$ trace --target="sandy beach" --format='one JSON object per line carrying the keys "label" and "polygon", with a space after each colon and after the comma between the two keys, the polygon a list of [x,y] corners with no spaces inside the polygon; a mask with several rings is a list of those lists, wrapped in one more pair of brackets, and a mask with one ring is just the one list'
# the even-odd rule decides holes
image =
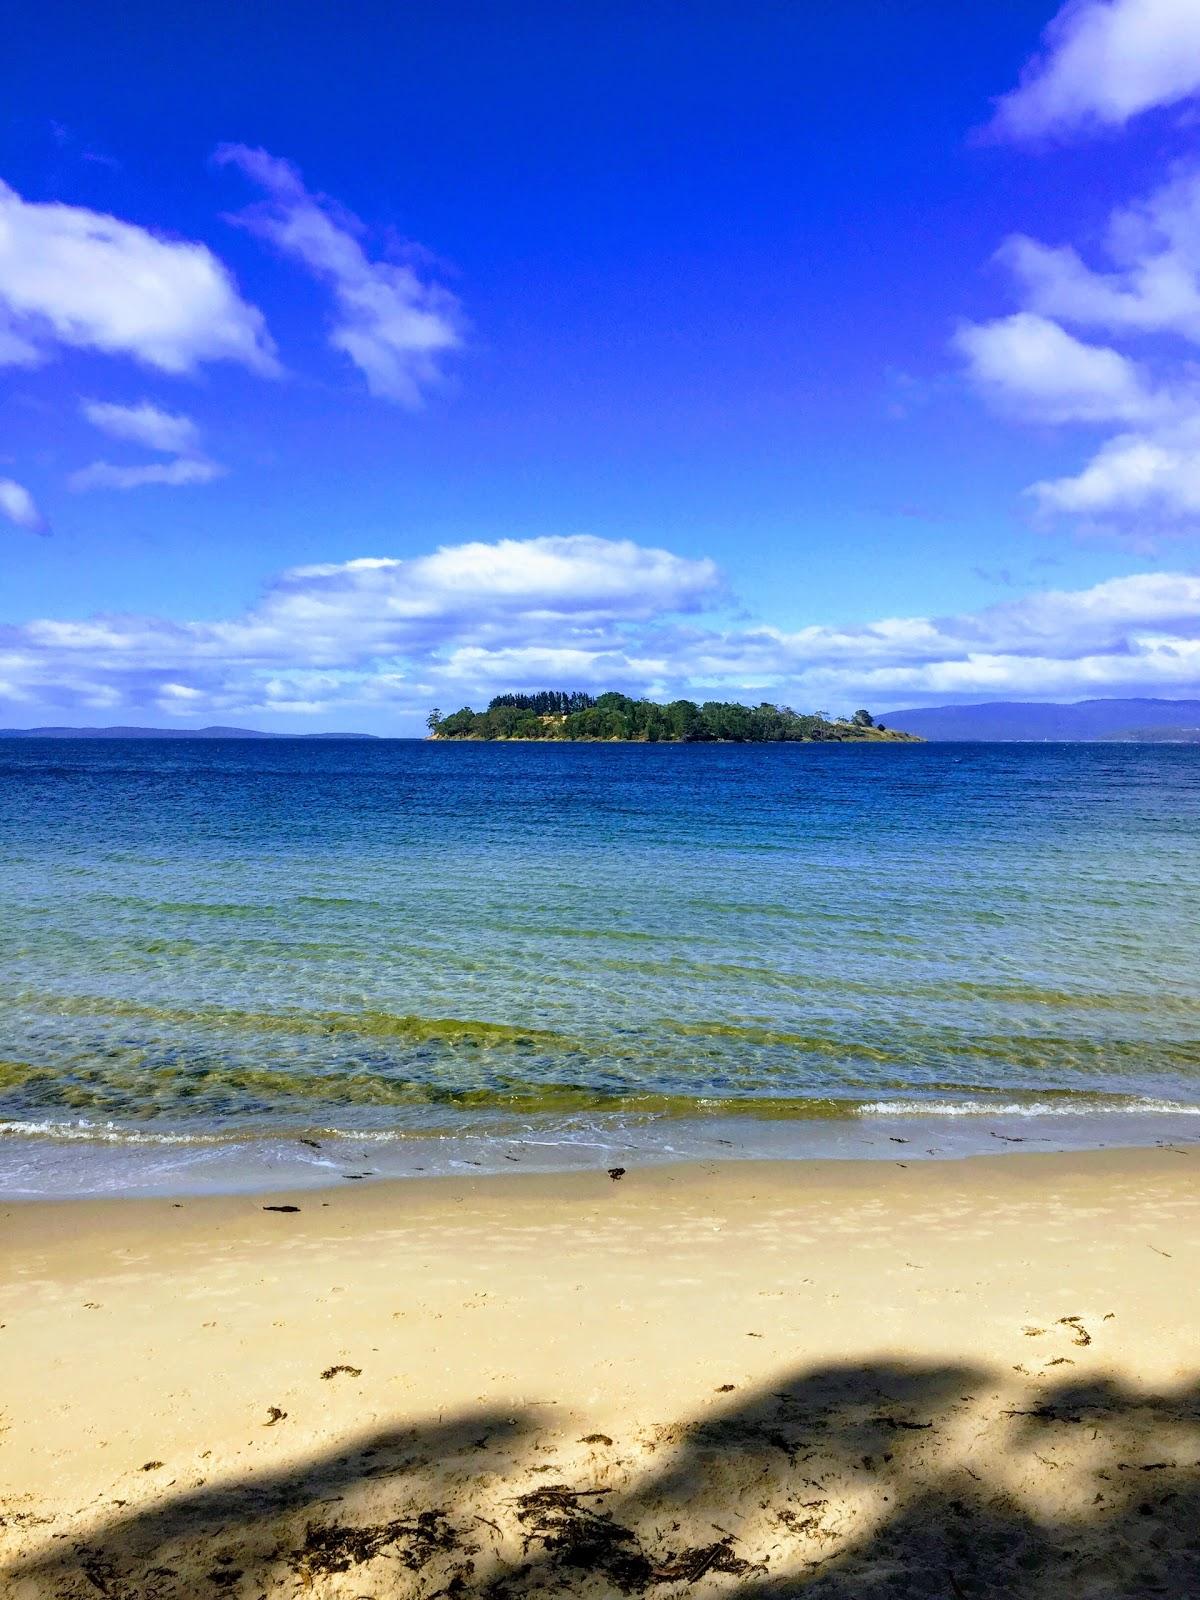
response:
{"label": "sandy beach", "polygon": [[752,1163],[591,1174],[357,1184],[306,1194],[8,1205],[0,1215],[0,1592],[10,1597],[107,1597],[620,1594],[1111,1596],[1196,1593],[1200,1582],[1200,1145],[1145,1150],[904,1163]]}

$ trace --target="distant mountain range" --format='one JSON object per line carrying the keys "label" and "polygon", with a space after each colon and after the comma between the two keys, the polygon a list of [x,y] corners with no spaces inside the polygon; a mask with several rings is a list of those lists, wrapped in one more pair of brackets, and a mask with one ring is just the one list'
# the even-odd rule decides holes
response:
{"label": "distant mountain range", "polygon": [[207,739],[270,740],[287,738],[369,740],[378,737],[367,733],[339,732],[296,734],[279,734],[235,727],[211,726],[195,729],[124,726],[98,727],[47,726],[24,729],[0,729],[0,737],[17,737],[71,739],[151,739],[158,740]]}
{"label": "distant mountain range", "polygon": [[[1098,699],[1066,704],[1026,702],[990,702],[981,704],[916,708],[886,712],[878,720],[890,729],[914,734],[931,741],[1096,741],[1200,743],[1200,700],[1129,699]],[[165,728],[126,726],[99,727],[47,726],[43,727],[0,729],[0,737],[62,739],[235,740],[274,740],[296,738],[311,740],[371,740],[380,736],[354,732],[281,734],[237,727]]]}
{"label": "distant mountain range", "polygon": [[1068,704],[1002,702],[899,710],[883,714],[880,720],[890,727],[917,734],[929,741],[1099,741],[1200,743],[1200,700],[1126,699],[1097,699]]}

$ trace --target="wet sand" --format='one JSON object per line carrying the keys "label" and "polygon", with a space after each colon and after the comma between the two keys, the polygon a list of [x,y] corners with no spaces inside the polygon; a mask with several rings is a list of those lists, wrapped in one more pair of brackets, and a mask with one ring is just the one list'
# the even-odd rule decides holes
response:
{"label": "wet sand", "polygon": [[904,1164],[845,1162],[748,1163],[549,1176],[367,1183],[299,1194],[7,1205],[0,1218],[0,1594],[25,1597],[374,1596],[616,1594],[1113,1596],[1200,1593],[1200,1144],[1155,1149]]}

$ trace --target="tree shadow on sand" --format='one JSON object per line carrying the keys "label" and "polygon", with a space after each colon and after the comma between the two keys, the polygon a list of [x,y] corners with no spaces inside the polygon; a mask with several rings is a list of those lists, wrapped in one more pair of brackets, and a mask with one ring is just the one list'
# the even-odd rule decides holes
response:
{"label": "tree shadow on sand", "polygon": [[614,1442],[601,1434],[567,1442],[538,1414],[475,1413],[427,1426],[372,1434],[300,1466],[181,1493],[31,1552],[0,1573],[0,1588],[16,1600],[172,1600],[293,1594],[505,1600],[530,1594],[613,1595],[734,1593],[749,1600],[1012,1596],[1018,1599],[1200,1594],[1200,1386],[1147,1397],[1116,1382],[1031,1384],[1020,1399],[995,1371],[888,1363],[829,1366],[791,1375],[749,1395],[717,1400],[705,1417]]}

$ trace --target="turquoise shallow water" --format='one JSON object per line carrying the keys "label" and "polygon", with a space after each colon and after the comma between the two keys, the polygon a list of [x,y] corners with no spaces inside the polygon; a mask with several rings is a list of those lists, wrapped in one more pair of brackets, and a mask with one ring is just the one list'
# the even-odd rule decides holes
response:
{"label": "turquoise shallow water", "polygon": [[58,1188],[98,1170],[136,1173],[130,1151],[173,1150],[172,1172],[214,1161],[227,1176],[242,1150],[315,1162],[412,1159],[526,1159],[529,1149],[677,1153],[787,1142],[807,1149],[900,1119],[992,1137],[1015,1120],[1110,1133],[1117,1116],[1175,1133],[1200,1104],[1200,1032],[1195,887],[1200,878],[1200,751],[1183,747],[1034,745],[820,746],[604,746],[0,740],[0,1182],[17,1191],[51,1170]]}

